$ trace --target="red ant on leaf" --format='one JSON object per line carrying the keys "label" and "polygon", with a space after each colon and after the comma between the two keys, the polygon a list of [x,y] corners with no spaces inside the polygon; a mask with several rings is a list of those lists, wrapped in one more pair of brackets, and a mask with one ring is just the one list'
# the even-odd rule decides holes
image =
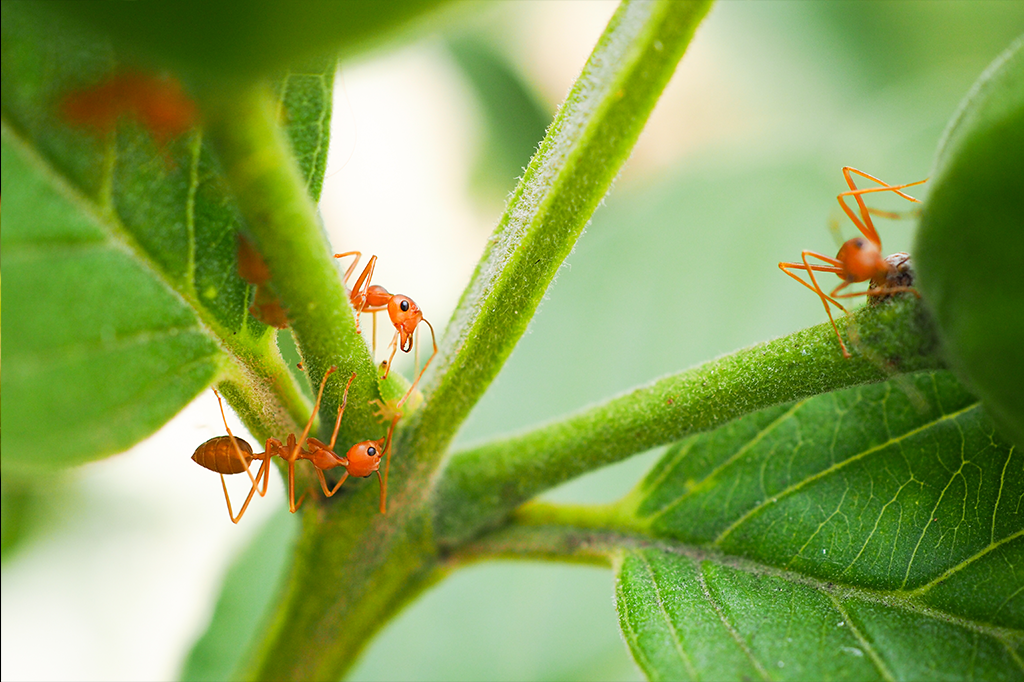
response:
{"label": "red ant on leaf", "polygon": [[[396,351],[400,347],[402,351],[408,353],[413,348],[413,334],[421,322],[426,323],[430,329],[433,346],[433,351],[407,392],[398,404],[399,408],[408,399],[438,351],[435,334],[432,326],[422,313],[418,305],[409,297],[398,294],[391,294],[383,286],[370,284],[377,257],[373,255],[369,260],[349,294],[351,304],[357,313],[357,331],[359,331],[358,313],[368,312],[374,314],[374,344],[376,335],[376,313],[386,309],[396,331],[390,345],[391,350],[382,379],[387,377]],[[361,255],[360,251],[351,251],[333,255],[336,259],[354,255],[355,259],[346,271],[343,280],[346,284],[358,265]]]}
{"label": "red ant on leaf", "polygon": [[[871,219],[871,214],[890,216],[894,214],[867,208],[862,198],[863,194],[890,191],[912,202],[919,203],[917,199],[900,191],[906,188],[922,184],[928,179],[896,186],[890,186],[877,178],[851,167],[844,167],[842,171],[850,189],[836,196],[843,210],[863,235],[846,241],[840,248],[835,259],[806,249],[801,252],[802,259],[801,263],[779,262],[779,269],[816,293],[821,299],[840,344],[844,357],[851,357],[839,333],[830,308],[830,303],[847,314],[847,310],[837,299],[864,295],[873,296],[888,296],[895,293],[908,291],[920,296],[913,287],[900,285],[896,266],[881,256],[881,242]],[[814,272],[834,273],[842,280],[829,294],[825,294],[816,279]],[[850,284],[868,281],[872,287],[865,291],[848,293],[838,293]],[[855,174],[877,183],[881,186],[858,189],[851,174]],[[845,201],[847,196],[852,196],[858,205],[860,214],[859,218]],[[804,270],[810,278],[810,283],[790,270]],[[808,263],[808,257],[823,261],[825,265]]]}
{"label": "red ant on leaf", "polygon": [[271,278],[269,270],[263,258],[248,238],[239,232],[238,236],[238,272],[240,277],[253,286],[255,291],[253,302],[248,311],[259,321],[281,330],[289,325],[287,315],[280,301],[274,293],[270,291],[267,285]]}
{"label": "red ant on leaf", "polygon": [[195,104],[185,93],[179,82],[171,77],[160,77],[137,71],[127,71],[113,74],[98,84],[71,92],[64,96],[60,108],[65,119],[73,125],[90,128],[103,134],[112,131],[122,117],[132,117],[151,132],[162,147],[170,138],[180,136],[196,124],[197,112]]}
{"label": "red ant on leaf", "polygon": [[[233,523],[238,523],[256,492],[262,497],[266,494],[269,477],[269,460],[276,455],[288,463],[288,478],[289,509],[293,513],[300,507],[305,495],[295,502],[294,468],[296,460],[309,460],[313,465],[325,496],[332,497],[349,476],[367,477],[376,472],[380,485],[380,512],[386,513],[387,474],[389,469],[392,435],[399,416],[393,419],[384,439],[364,441],[353,445],[343,458],[333,451],[346,405],[349,388],[355,377],[354,371],[345,388],[330,443],[326,444],[308,435],[319,408],[327,378],[337,369],[332,366],[324,375],[311,416],[299,438],[290,433],[285,444],[274,438],[267,439],[264,453],[255,453],[244,439],[234,437],[228,426],[219,394],[214,389],[228,435],[210,439],[197,448],[192,459],[203,467],[220,474],[229,515]],[[224,474],[248,473],[253,486],[236,517],[233,512]],[[333,487],[329,489],[323,472],[341,466],[347,470]],[[262,461],[255,478],[251,474],[250,465],[254,459]],[[384,477],[379,470],[381,457],[386,457]]]}

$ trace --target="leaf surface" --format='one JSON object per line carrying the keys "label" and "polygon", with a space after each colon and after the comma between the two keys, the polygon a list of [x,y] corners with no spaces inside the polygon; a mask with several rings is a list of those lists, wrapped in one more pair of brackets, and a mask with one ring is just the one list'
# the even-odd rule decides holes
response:
{"label": "leaf surface", "polygon": [[617,600],[623,632],[637,661],[651,678],[854,679],[1019,679],[1024,672],[1024,508],[1024,454],[1000,439],[980,403],[947,372],[927,372],[880,384],[845,390],[758,412],[675,445],[615,513],[659,544],[623,550],[617,573]]}

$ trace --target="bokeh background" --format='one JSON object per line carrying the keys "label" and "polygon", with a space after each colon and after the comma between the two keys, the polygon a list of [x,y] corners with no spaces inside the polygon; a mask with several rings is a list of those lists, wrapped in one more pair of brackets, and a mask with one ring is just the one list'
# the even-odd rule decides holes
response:
{"label": "bokeh background", "polygon": [[[1024,29],[1024,2],[719,2],[702,25],[620,177],[561,271],[526,335],[457,438],[456,448],[524,428],[730,351],[826,320],[819,301],[777,270],[777,261],[798,259],[801,248],[833,253],[839,243],[829,224],[835,222],[847,239],[854,229],[840,215],[834,196],[845,188],[839,168],[850,164],[896,184],[927,177],[942,130],[976,76]],[[231,647],[230,638],[206,637],[185,667],[189,652],[211,622],[224,578],[245,590],[220,606],[216,617],[242,619],[254,626],[298,520],[286,514],[280,479],[237,527],[227,520],[217,479],[188,460],[197,443],[224,432],[212,393],[206,392],[162,430],[128,453],[70,472],[41,491],[3,480],[2,679],[167,679],[216,673],[218,647]],[[523,167],[616,6],[611,1],[469,3],[446,28],[341,64],[336,84],[332,147],[320,211],[335,248],[379,255],[375,280],[418,301],[440,333]],[[557,564],[493,562],[458,570],[384,627],[350,675],[357,680],[412,679],[639,679],[618,633],[610,570]],[[610,502],[632,486],[659,454],[654,451],[584,477],[545,495],[552,500]],[[913,219],[879,225],[886,252],[910,249]],[[903,210],[898,201],[879,196],[877,206]],[[383,354],[389,335],[382,324],[377,353]]]}

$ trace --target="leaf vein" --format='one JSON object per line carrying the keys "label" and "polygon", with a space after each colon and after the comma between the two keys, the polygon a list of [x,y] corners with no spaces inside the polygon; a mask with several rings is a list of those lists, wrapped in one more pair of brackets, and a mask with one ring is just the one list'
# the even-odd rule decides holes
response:
{"label": "leaf vein", "polygon": [[876,668],[884,679],[890,682],[895,682],[895,677],[885,664],[881,657],[866,637],[856,625],[850,615],[840,601],[832,594],[826,592],[826,595],[832,602],[851,632],[861,645]]}
{"label": "leaf vein", "polygon": [[726,528],[713,540],[712,544],[718,545],[737,528],[749,519],[765,509],[778,500],[796,492],[816,481],[834,473],[868,456],[932,428],[942,422],[958,418],[966,413],[979,407],[980,403],[975,402],[955,412],[943,415],[936,419],[921,425],[899,436],[855,454],[842,461],[835,464],[790,486],[768,499],[759,503],[746,512]]}
{"label": "leaf vein", "polygon": [[705,580],[702,562],[697,562],[696,570],[698,582],[706,599],[715,611],[726,630],[764,680],[770,680],[770,676],[760,662],[753,654],[747,643],[727,618],[722,607],[711,592]]}
{"label": "leaf vein", "polygon": [[676,650],[690,675],[691,679],[698,679],[698,675],[689,657],[684,650],[679,634],[672,619],[667,612],[658,582],[657,577],[655,576],[653,568],[645,555],[641,552],[640,558],[651,577],[654,590],[654,595],[660,611],[671,633]]}

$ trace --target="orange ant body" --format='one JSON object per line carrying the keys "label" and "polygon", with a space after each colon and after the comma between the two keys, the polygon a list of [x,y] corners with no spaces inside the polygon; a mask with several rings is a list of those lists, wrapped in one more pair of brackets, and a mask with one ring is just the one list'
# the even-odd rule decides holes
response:
{"label": "orange ant body", "polygon": [[287,315],[279,299],[266,286],[271,277],[269,270],[263,258],[248,238],[239,232],[238,236],[238,272],[240,277],[253,286],[255,291],[253,304],[249,307],[249,311],[258,321],[281,330],[289,325]]}
{"label": "orange ant body", "polygon": [[[839,333],[831,311],[830,304],[848,314],[847,310],[837,299],[863,295],[874,296],[888,296],[894,293],[906,291],[919,295],[913,287],[900,285],[894,271],[895,266],[882,257],[881,241],[871,219],[871,214],[892,216],[893,214],[867,208],[862,198],[863,194],[891,191],[912,202],[919,203],[917,199],[904,193],[903,189],[924,183],[928,179],[896,186],[891,186],[872,176],[851,167],[844,167],[842,171],[850,190],[836,195],[841,207],[863,235],[846,241],[840,248],[835,259],[807,249],[801,252],[801,263],[779,262],[779,269],[816,293],[822,301],[841,347],[844,357],[851,357]],[[843,281],[826,295],[816,280],[815,272],[834,273]],[[851,172],[877,183],[881,187],[857,188]],[[860,292],[838,293],[852,283],[870,282],[870,289]],[[858,205],[860,219],[845,201],[847,196],[852,196]],[[790,270],[804,270],[809,277],[810,283]],[[808,257],[823,261],[825,265],[808,263]]]}
{"label": "orange ant body", "polygon": [[[383,377],[387,377],[395,354],[398,348],[407,353],[411,351],[413,344],[413,334],[421,322],[426,323],[430,329],[433,347],[433,351],[407,392],[398,404],[399,408],[412,393],[427,368],[437,353],[436,337],[432,326],[424,316],[418,305],[409,297],[399,294],[391,294],[383,286],[370,284],[377,257],[373,255],[369,260],[353,287],[349,292],[350,302],[357,313],[357,331],[359,331],[358,313],[368,312],[374,314],[374,341],[376,336],[376,313],[386,310],[392,323],[396,330],[390,345],[391,349]],[[351,251],[333,255],[336,259],[354,255],[355,259],[345,272],[344,279],[346,283],[357,267],[361,256],[360,251]]]}
{"label": "orange ant body", "polygon": [[90,128],[101,133],[107,133],[114,129],[121,118],[125,116],[133,117],[151,132],[162,147],[170,138],[180,136],[197,123],[197,107],[186,94],[178,81],[170,77],[160,77],[136,71],[126,71],[112,75],[97,85],[70,92],[63,98],[60,108],[63,115],[73,125]]}
{"label": "orange ant body", "polygon": [[[295,513],[306,495],[295,501],[294,469],[296,460],[305,459],[312,463],[325,496],[332,497],[349,476],[364,477],[377,473],[380,484],[380,513],[386,513],[387,474],[390,460],[390,447],[394,428],[400,414],[393,419],[385,438],[365,441],[353,445],[343,458],[333,451],[346,405],[349,388],[356,375],[351,375],[343,395],[330,443],[326,444],[308,435],[320,404],[327,379],[337,368],[332,367],[324,374],[313,411],[300,437],[290,433],[285,444],[274,438],[267,439],[264,453],[255,453],[244,439],[234,437],[227,424],[219,394],[215,391],[228,435],[210,439],[197,448],[192,459],[205,468],[220,473],[229,515],[233,523],[238,523],[256,492],[262,497],[266,494],[269,478],[269,461],[275,455],[287,462],[288,472],[289,510]],[[247,472],[253,486],[236,517],[233,511],[224,476]],[[333,487],[329,489],[323,471],[342,466],[347,470]],[[254,478],[249,466],[254,459],[261,460],[261,465]],[[380,459],[387,456],[384,477],[379,473]]]}

